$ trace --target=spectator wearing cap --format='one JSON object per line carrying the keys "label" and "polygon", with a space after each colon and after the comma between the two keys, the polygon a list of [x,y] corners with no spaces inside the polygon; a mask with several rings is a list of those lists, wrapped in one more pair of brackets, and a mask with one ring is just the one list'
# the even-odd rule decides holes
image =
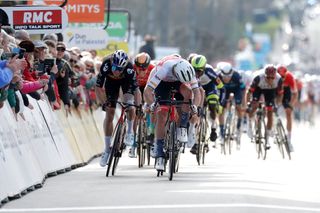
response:
{"label": "spectator wearing cap", "polygon": [[69,86],[68,88],[69,81],[69,77],[71,78],[73,74],[73,72],[71,68],[69,63],[65,60],[63,58],[66,47],[64,43],[62,42],[58,42],[56,47],[57,51],[56,63],[58,70],[58,72],[56,76],[56,80],[60,97],[66,107],[66,111],[67,109],[69,112],[70,103],[70,99],[68,94]]}
{"label": "spectator wearing cap", "polygon": [[25,30],[18,30],[15,32],[15,36],[14,37],[19,41],[17,42],[21,41],[30,40],[30,36],[28,32]]}
{"label": "spectator wearing cap", "polygon": [[52,65],[54,66],[49,70],[46,70],[44,61],[47,56],[48,56],[46,53],[46,49],[48,49],[46,44],[44,41],[38,40],[39,41],[34,41],[35,48],[34,57],[34,67],[40,79],[49,79],[48,85],[48,89],[45,92],[48,97],[48,99],[53,106],[55,106],[55,108],[59,108],[60,106],[57,102],[57,100],[56,95],[54,90],[55,74],[57,74],[58,70],[56,65]]}
{"label": "spectator wearing cap", "polygon": [[58,41],[58,36],[56,34],[52,33],[48,34],[45,34],[43,38],[42,39],[43,41],[47,41],[48,40],[53,41],[56,45]]}
{"label": "spectator wearing cap", "polygon": [[49,57],[56,58],[57,54],[56,43],[50,40],[46,40],[44,41],[48,48],[48,54],[51,56]]}

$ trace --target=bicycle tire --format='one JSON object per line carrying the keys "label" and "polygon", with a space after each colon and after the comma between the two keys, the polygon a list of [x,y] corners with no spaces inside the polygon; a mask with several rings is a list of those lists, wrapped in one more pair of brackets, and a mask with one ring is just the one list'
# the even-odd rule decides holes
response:
{"label": "bicycle tire", "polygon": [[176,158],[175,153],[175,144],[176,136],[175,138],[176,132],[176,127],[175,122],[170,122],[169,127],[170,131],[169,132],[170,136],[169,137],[168,145],[169,163],[169,177],[168,177],[170,181],[173,179],[173,175],[175,171],[175,162]]}
{"label": "bicycle tire", "polygon": [[231,143],[230,145],[231,141],[231,118],[232,118],[230,114],[228,114],[225,126],[224,135],[224,153],[226,156],[227,149],[228,151],[228,152],[231,156]]}
{"label": "bicycle tire", "polygon": [[203,150],[202,145],[203,123],[202,117],[200,121],[199,128],[198,128],[199,130],[197,136],[197,145],[198,143],[197,148],[196,159],[198,163],[198,165],[201,165],[202,155],[203,154],[202,150],[202,148]]}
{"label": "bicycle tire", "polygon": [[260,118],[258,117],[256,121],[256,126],[255,124],[256,130],[255,139],[255,143],[258,156],[258,159],[262,158],[264,156],[264,152],[265,150],[263,144],[262,128],[263,122],[262,118]]}
{"label": "bicycle tire", "polygon": [[143,129],[142,122],[144,122],[140,119],[139,118],[138,127],[138,133],[136,138],[138,151],[138,166],[139,168],[143,167],[144,163],[143,146],[143,137],[142,133]]}
{"label": "bicycle tire", "polygon": [[276,129],[276,133],[275,137],[278,148],[279,151],[283,159],[285,158],[285,155],[283,147],[283,139],[282,137],[280,125],[281,125],[280,122],[277,122]]}
{"label": "bicycle tire", "polygon": [[122,153],[125,148],[124,140],[124,136],[126,131],[126,127],[125,124],[126,120],[124,118],[124,124],[120,126],[119,124],[120,128],[121,126],[119,133],[120,131],[119,139],[119,143],[117,144],[118,146],[115,153],[116,156],[115,157],[112,169],[112,175],[114,176],[116,172],[117,166],[122,155]]}
{"label": "bicycle tire", "polygon": [[120,135],[119,130],[122,126],[120,123],[117,127],[116,132],[114,136],[113,143],[110,154],[108,161],[108,164],[106,173],[106,177],[108,177],[113,164],[111,163],[114,162],[114,161],[116,150],[117,149]]}
{"label": "bicycle tire", "polygon": [[286,152],[288,156],[289,160],[291,160],[291,155],[288,142],[287,136],[286,136],[284,127],[281,121],[279,124],[279,130],[281,133],[283,141],[282,140],[282,145],[284,145]]}
{"label": "bicycle tire", "polygon": [[263,132],[262,135],[263,133],[262,138],[264,139],[264,143],[262,143],[263,147],[262,145],[263,150],[262,148],[263,157],[263,160],[265,160],[267,155],[267,151],[268,149],[266,147],[266,137],[267,139],[266,134],[266,126],[265,121],[266,120],[262,119]]}

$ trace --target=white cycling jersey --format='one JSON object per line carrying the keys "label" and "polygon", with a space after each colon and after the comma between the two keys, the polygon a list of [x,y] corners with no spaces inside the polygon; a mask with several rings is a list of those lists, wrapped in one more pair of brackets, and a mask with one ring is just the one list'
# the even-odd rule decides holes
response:
{"label": "white cycling jersey", "polygon": [[[180,80],[174,75],[173,70],[173,66],[184,59],[175,55],[169,55],[171,56],[167,56],[160,60],[150,74],[147,84],[147,86],[153,89],[156,89],[158,85],[159,85],[161,81],[168,82],[175,82]],[[198,82],[195,76],[194,76],[189,84],[190,84],[191,88],[194,89],[199,87]]]}

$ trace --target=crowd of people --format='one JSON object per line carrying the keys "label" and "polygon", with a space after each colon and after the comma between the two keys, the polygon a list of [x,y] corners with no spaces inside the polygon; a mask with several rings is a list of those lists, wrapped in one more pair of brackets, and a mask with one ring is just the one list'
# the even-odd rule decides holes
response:
{"label": "crowd of people", "polygon": [[32,98],[38,101],[46,98],[51,105],[53,110],[59,110],[63,104],[67,114],[72,112],[70,107],[73,105],[81,117],[80,107],[82,107],[87,110],[96,108],[95,86],[97,73],[102,63],[95,50],[83,51],[76,47],[67,49],[65,44],[60,40],[56,34],[48,34],[43,36],[42,40],[38,40],[32,41],[27,31],[23,30],[14,31],[9,27],[3,27],[1,31],[0,42],[1,57],[0,88],[0,107],[3,107],[4,101],[8,101],[17,119],[19,115],[24,119],[23,111],[25,106],[33,110],[33,107],[28,98]]}

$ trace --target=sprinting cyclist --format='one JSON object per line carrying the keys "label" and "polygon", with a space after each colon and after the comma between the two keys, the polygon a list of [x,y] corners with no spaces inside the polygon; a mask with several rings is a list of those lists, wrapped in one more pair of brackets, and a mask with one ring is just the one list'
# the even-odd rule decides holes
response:
{"label": "sprinting cyclist", "polygon": [[[176,98],[185,101],[193,100],[193,104],[190,106],[186,104],[182,105],[181,112],[179,116],[180,120],[178,123],[177,134],[177,139],[182,143],[187,143],[188,139],[187,130],[187,126],[190,115],[190,108],[193,116],[196,116],[200,102],[200,93],[194,70],[190,63],[184,59],[176,55],[169,55],[160,60],[150,75],[147,85],[144,92],[144,98],[150,111],[154,111],[156,107],[155,104],[155,98],[162,100],[171,100],[170,94],[172,90],[178,91]],[[156,112],[156,130],[155,134],[156,138],[156,163],[155,168],[158,170],[164,170],[164,160],[165,154],[163,150],[165,131],[165,126],[168,110],[169,109],[162,105]]]}
{"label": "sprinting cyclist", "polygon": [[242,107],[243,93],[245,89],[245,85],[242,80],[242,78],[238,71],[234,70],[229,62],[219,62],[217,65],[217,69],[219,73],[219,77],[224,85],[226,93],[224,101],[222,103],[223,108],[224,108],[222,112],[219,116],[220,131],[221,139],[221,144],[224,145],[224,117],[225,109],[231,93],[233,93],[236,107],[237,114],[236,133],[237,137],[236,138],[237,146],[238,150],[240,148],[241,128],[242,116],[243,118]]}
{"label": "sprinting cyclist", "polygon": [[[216,127],[216,117],[219,110],[220,103],[224,98],[224,86],[217,74],[211,65],[207,64],[207,60],[205,56],[201,55],[196,55],[192,57],[191,62],[192,65],[195,70],[198,81],[202,88],[204,89],[205,93],[206,100],[210,114],[209,119],[211,123],[211,128],[210,139],[214,144],[215,148],[215,142],[217,138]],[[196,154],[197,150],[197,146],[196,142],[190,151],[192,154]]]}
{"label": "sprinting cyclist", "polygon": [[[99,164],[103,167],[107,165],[109,154],[110,153],[111,137],[113,130],[113,122],[116,106],[116,101],[118,100],[120,87],[121,87],[123,94],[123,101],[127,103],[134,104],[134,93],[137,87],[136,77],[133,68],[133,64],[129,60],[128,55],[122,50],[117,50],[112,54],[106,57],[103,62],[101,66],[99,75],[97,77],[96,88],[97,86],[97,96],[101,103],[106,99],[106,103],[103,108],[106,112],[106,116],[104,121],[105,143],[105,149],[103,153]],[[134,141],[133,122],[135,118],[135,111],[134,107],[129,107],[127,111],[127,130],[125,140],[125,144],[130,147],[133,146]]]}
{"label": "sprinting cyclist", "polygon": [[275,65],[269,64],[263,69],[257,72],[257,74],[254,78],[252,82],[249,90],[247,94],[247,101],[251,100],[250,107],[248,108],[249,114],[249,121],[248,136],[252,139],[252,122],[255,112],[258,107],[259,101],[262,94],[264,95],[265,107],[267,114],[266,137],[266,148],[269,149],[270,147],[269,138],[271,134],[273,122],[273,108],[275,105],[275,98],[279,104],[282,99],[283,93],[283,89],[281,76],[277,73]]}
{"label": "sprinting cyclist", "polygon": [[282,65],[278,65],[277,70],[277,71],[280,75],[283,81],[283,86],[284,92],[283,97],[282,104],[285,109],[287,124],[287,136],[290,152],[293,152],[294,150],[291,142],[292,122],[293,107],[295,106],[298,96],[298,91],[296,81],[293,75],[290,71],[287,70],[286,66]]}
{"label": "sprinting cyclist", "polygon": [[[141,102],[141,100],[136,100],[140,97],[144,98],[143,97],[143,93],[148,80],[150,74],[155,65],[151,63],[151,59],[148,53],[143,52],[138,54],[134,57],[134,63],[133,67],[136,74],[137,83],[138,87],[135,93],[135,98],[136,102]],[[154,125],[151,121],[151,117],[149,112],[146,113],[147,134],[147,143],[153,143],[154,133]],[[131,148],[130,157],[136,157],[135,152],[136,145],[134,145],[132,150]],[[136,125],[135,123],[134,128],[135,130]]]}

